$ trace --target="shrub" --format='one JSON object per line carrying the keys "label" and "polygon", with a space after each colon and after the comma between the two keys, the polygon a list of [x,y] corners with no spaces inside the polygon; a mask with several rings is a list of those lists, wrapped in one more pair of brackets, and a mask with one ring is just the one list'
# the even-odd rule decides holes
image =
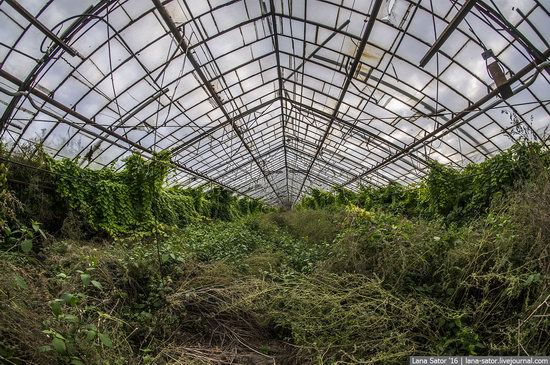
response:
{"label": "shrub", "polygon": [[542,171],[548,170],[550,166],[550,152],[546,146],[540,143],[522,141],[517,143],[510,148],[478,164],[472,163],[463,169],[458,170],[433,161],[429,162],[429,172],[419,183],[407,186],[394,183],[381,187],[363,186],[356,193],[336,186],[332,192],[314,190],[297,204],[298,209],[314,209],[341,206],[351,203],[368,210],[381,210],[410,217],[422,217],[434,219],[443,219],[448,223],[466,223],[481,215],[485,215],[493,200],[533,178]]}

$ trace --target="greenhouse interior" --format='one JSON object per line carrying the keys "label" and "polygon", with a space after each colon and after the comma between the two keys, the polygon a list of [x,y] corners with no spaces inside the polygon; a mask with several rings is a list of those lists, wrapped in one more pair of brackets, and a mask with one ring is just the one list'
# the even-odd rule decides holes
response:
{"label": "greenhouse interior", "polygon": [[174,364],[410,364],[416,356],[458,358],[489,356],[528,358],[550,356],[550,1],[539,0],[0,0],[0,364]]}

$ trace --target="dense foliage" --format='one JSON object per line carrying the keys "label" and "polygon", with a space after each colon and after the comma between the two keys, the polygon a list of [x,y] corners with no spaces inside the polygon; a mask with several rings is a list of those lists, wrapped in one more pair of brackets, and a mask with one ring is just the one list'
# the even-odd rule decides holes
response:
{"label": "dense foliage", "polygon": [[493,199],[511,189],[515,188],[517,184],[530,179],[535,174],[550,167],[550,151],[540,143],[517,143],[507,150],[478,164],[472,163],[462,170],[454,169],[432,161],[428,173],[417,185],[405,186],[394,183],[382,187],[364,186],[356,193],[337,186],[330,192],[315,189],[298,203],[298,208],[313,209],[342,206],[350,203],[369,210],[383,209],[389,212],[433,219],[443,219],[448,222],[465,222],[485,213]]}
{"label": "dense foliage", "polygon": [[240,216],[265,210],[265,206],[259,201],[246,198],[238,198],[228,190],[218,187],[214,187],[207,191],[177,187],[164,187],[168,174],[171,169],[170,155],[164,151],[154,155],[152,159],[146,160],[137,154],[132,155],[127,159],[123,171],[117,172],[110,169],[94,170],[80,168],[76,163],[68,160],[50,161],[51,168],[57,175],[57,190],[69,203],[70,207],[84,214],[92,228],[104,230],[112,235],[127,232],[139,226],[151,226],[155,221],[180,227],[203,218],[226,220],[232,220]]}
{"label": "dense foliage", "polygon": [[[486,161],[483,166],[468,166],[468,173],[435,166],[419,190],[397,186],[355,194],[345,190],[316,193],[315,202],[326,208],[249,215],[236,219],[236,212],[257,210],[216,189],[206,191],[163,187],[159,175],[147,175],[159,184],[160,193],[151,199],[146,187],[133,196],[127,191],[127,202],[107,203],[108,207],[127,205],[133,220],[154,221],[147,225],[121,225],[116,238],[77,234],[49,236],[37,221],[24,225],[27,214],[23,205],[12,209],[17,198],[10,193],[9,168],[0,168],[3,185],[0,266],[0,362],[11,364],[208,364],[227,363],[250,364],[402,364],[411,355],[527,355],[544,355],[550,353],[550,177],[543,149],[528,150],[530,163],[519,166],[510,163],[510,155],[525,163],[521,146],[504,157]],[[135,160],[131,178],[127,171],[92,172],[94,180],[106,179],[99,186],[120,184],[123,191],[139,181],[148,182],[139,171],[163,158],[156,161]],[[93,198],[85,195],[67,200],[67,209],[87,215],[96,208],[78,205]],[[85,222],[114,222],[98,211]],[[76,218],[64,232],[89,229]],[[500,166],[493,183],[485,166]],[[471,179],[469,185],[444,178],[450,175]],[[69,176],[81,168],[70,166],[57,172]],[[190,220],[177,211],[194,211]],[[480,184],[493,184],[490,192]]]}
{"label": "dense foliage", "polygon": [[[150,159],[145,159],[138,154],[133,154],[125,160],[125,166],[120,172],[110,168],[95,170],[81,167],[78,161],[66,159],[54,160],[40,151],[36,154],[29,154],[24,151],[11,155],[10,160],[21,164],[4,164],[4,176],[14,194],[23,204],[25,208],[22,216],[27,222],[32,219],[42,222],[48,230],[54,232],[63,228],[63,224],[78,217],[93,232],[104,232],[112,236],[129,232],[138,227],[142,229],[160,223],[182,227],[189,223],[208,219],[232,220],[245,215],[264,211],[268,208],[260,201],[236,196],[228,190],[218,187],[213,187],[208,190],[165,186],[167,176],[173,167],[168,152],[159,152]],[[3,155],[0,147],[0,157]]]}

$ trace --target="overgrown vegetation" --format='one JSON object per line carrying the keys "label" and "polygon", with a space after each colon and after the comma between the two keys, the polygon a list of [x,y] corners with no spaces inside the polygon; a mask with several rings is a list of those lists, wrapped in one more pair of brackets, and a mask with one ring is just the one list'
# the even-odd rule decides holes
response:
{"label": "overgrown vegetation", "polygon": [[[546,148],[526,144],[462,172],[435,166],[420,186],[414,189],[395,186],[352,193],[342,190],[335,193],[317,192],[302,202],[302,210],[245,215],[236,212],[255,212],[221,190],[204,191],[161,187],[157,198],[149,199],[143,190],[125,203],[135,222],[99,227],[100,223],[115,222],[100,209],[81,207],[78,202],[96,202],[90,196],[65,198],[67,212],[63,232],[50,231],[38,221],[28,222],[25,204],[14,204],[20,195],[10,192],[6,166],[0,168],[2,192],[2,249],[0,253],[0,361],[10,364],[362,364],[401,364],[411,355],[470,354],[541,355],[550,353],[550,178]],[[109,189],[151,179],[158,175],[131,177],[125,172],[90,172],[96,181],[103,173]],[[98,230],[116,227],[117,236],[83,234],[95,222]],[[6,234],[18,221],[28,229],[25,233]],[[133,159],[137,165],[133,173],[158,162]],[[52,181],[73,191],[82,188]],[[80,169],[69,165],[64,175]],[[23,249],[25,239],[32,243],[31,249]],[[123,203],[96,203],[120,207]],[[181,215],[180,210],[194,215]]]}
{"label": "overgrown vegetation", "polygon": [[[173,167],[168,153],[160,152],[147,160],[137,154],[133,154],[125,160],[124,169],[117,171],[111,167],[98,170],[81,167],[79,162],[67,159],[55,160],[46,155],[40,148],[35,152],[25,145],[9,157],[10,164],[4,164],[4,175],[14,196],[22,203],[23,210],[19,214],[23,221],[35,220],[43,223],[48,230],[54,232],[63,229],[63,224],[69,220],[72,225],[77,218],[87,228],[90,234],[103,233],[113,237],[137,229],[148,229],[159,223],[182,227],[190,223],[212,219],[229,221],[245,215],[265,211],[269,208],[260,201],[236,196],[228,190],[218,187],[213,187],[207,190],[166,186],[166,179]],[[0,157],[7,155],[0,146]]]}
{"label": "overgrown vegetation", "polygon": [[298,209],[314,209],[336,207],[351,204],[370,210],[382,210],[411,217],[420,217],[430,219],[442,219],[449,223],[464,223],[485,214],[493,199],[516,187],[550,165],[550,151],[540,143],[530,142],[516,144],[502,153],[477,164],[473,163],[460,171],[431,161],[429,173],[416,185],[404,186],[394,183],[381,187],[366,186],[355,192],[336,187],[330,192],[315,189],[298,203]]}

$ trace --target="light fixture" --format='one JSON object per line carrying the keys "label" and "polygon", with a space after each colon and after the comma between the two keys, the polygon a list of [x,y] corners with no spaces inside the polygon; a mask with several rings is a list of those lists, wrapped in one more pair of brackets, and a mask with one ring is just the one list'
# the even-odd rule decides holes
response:
{"label": "light fixture", "polygon": [[513,95],[513,92],[510,86],[502,68],[498,60],[491,49],[490,49],[483,52],[482,55],[483,58],[486,62],[489,75],[494,80],[500,95],[503,99],[507,99]]}

